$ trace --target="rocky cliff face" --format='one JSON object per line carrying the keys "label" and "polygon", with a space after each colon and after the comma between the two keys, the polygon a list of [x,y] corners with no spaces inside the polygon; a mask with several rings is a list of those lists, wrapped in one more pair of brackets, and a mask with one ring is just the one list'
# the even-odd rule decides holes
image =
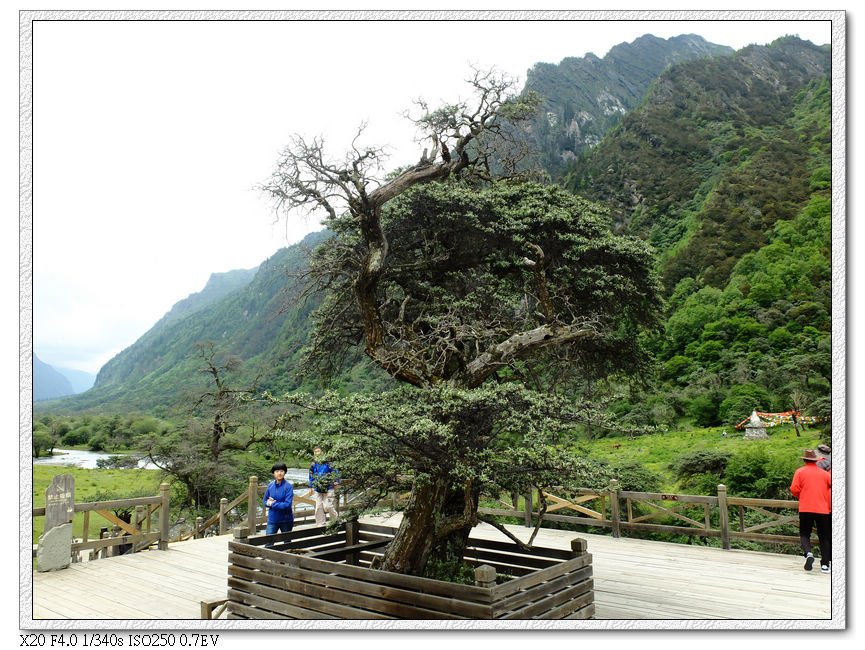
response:
{"label": "rocky cliff face", "polygon": [[598,144],[606,133],[642,100],[651,83],[672,64],[697,58],[730,54],[734,51],[728,47],[709,43],[699,36],[687,35],[666,39],[646,35],[630,43],[623,43],[612,48],[604,58],[589,54],[581,58],[566,58],[558,64],[538,63],[528,73],[525,90],[538,92],[544,99],[542,112],[532,126],[533,145],[541,152],[543,166],[556,178],[569,160],[573,160],[586,150]]}

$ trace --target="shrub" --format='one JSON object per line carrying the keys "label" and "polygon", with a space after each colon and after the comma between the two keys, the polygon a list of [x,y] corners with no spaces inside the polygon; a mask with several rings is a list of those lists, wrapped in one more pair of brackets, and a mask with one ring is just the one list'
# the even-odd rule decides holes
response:
{"label": "shrub", "polygon": [[684,489],[691,490],[698,494],[714,494],[718,484],[723,482],[722,477],[731,456],[729,453],[706,450],[702,450],[683,455],[668,466]]}
{"label": "shrub", "polygon": [[687,412],[697,426],[706,427],[714,426],[720,423],[718,416],[718,403],[713,397],[707,394],[697,396],[691,400],[687,407]]}
{"label": "shrub", "polygon": [[745,497],[775,499],[790,499],[789,487],[793,474],[799,465],[798,458],[771,458],[763,446],[756,446],[752,449],[734,455],[729,462],[724,474],[724,481],[730,493]]}
{"label": "shrub", "polygon": [[677,460],[670,464],[670,468],[675,474],[677,479],[681,480],[697,474],[707,473],[712,473],[716,474],[720,477],[724,472],[731,457],[730,453],[707,450],[701,450],[680,456]]}
{"label": "shrub", "polygon": [[617,478],[620,489],[628,491],[658,492],[663,484],[662,477],[648,469],[640,463],[633,461],[627,461],[619,463],[613,463],[609,465],[609,470],[611,474],[611,478]]}

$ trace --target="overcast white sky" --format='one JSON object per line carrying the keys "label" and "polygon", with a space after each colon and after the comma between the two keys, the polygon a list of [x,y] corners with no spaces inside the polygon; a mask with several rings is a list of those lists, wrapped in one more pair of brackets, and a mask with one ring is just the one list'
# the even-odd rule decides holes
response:
{"label": "overcast white sky", "polygon": [[147,331],[175,302],[202,289],[211,273],[251,267],[320,226],[313,221],[276,222],[267,201],[253,189],[267,178],[290,134],[323,135],[333,154],[340,154],[361,121],[369,121],[368,143],[394,146],[393,167],[419,158],[410,124],[400,115],[419,96],[433,104],[465,94],[470,64],[499,67],[524,81],[527,69],[537,62],[557,63],[563,58],[592,52],[601,57],[614,45],[648,33],[663,37],[695,32],[710,41],[738,48],[793,33],[819,44],[830,42],[829,21],[638,21],[328,22],[72,21],[38,22],[33,33],[34,142],[33,259],[34,350],[42,360],[57,366],[93,372]]}

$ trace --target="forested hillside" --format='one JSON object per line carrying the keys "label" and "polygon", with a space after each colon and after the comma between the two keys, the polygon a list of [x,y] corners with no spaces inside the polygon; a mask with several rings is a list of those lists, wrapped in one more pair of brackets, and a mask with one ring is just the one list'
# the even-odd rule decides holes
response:
{"label": "forested hillside", "polygon": [[638,109],[629,114],[604,142],[571,165],[563,184],[577,193],[610,205],[621,230],[647,238],[660,253],[664,281],[670,291],[683,277],[696,277],[713,286],[723,286],[737,260],[745,253],[767,243],[773,224],[780,219],[791,219],[807,203],[812,190],[825,189],[828,183],[830,134],[828,77],[830,60],[828,50],[789,37],[767,47],[751,46],[730,57],[697,60],[677,65],[662,74]]}
{"label": "forested hillside", "polygon": [[[686,420],[702,426],[736,423],[751,411],[800,408],[813,415],[827,416],[831,370],[830,169],[829,51],[789,37],[765,47],[752,46],[735,53],[692,36],[666,41],[647,36],[627,47],[618,45],[606,58],[567,59],[559,66],[535,65],[525,87],[544,95],[545,114],[533,124],[548,172],[570,190],[607,207],[618,232],[643,238],[653,244],[667,302],[657,334],[639,339],[652,356],[654,370],[642,388],[622,377],[581,387],[590,395],[614,397],[612,411],[633,424],[674,426]],[[306,252],[325,236],[320,233],[277,253],[257,270],[219,276],[208,289],[181,302],[136,343],[107,363],[90,392],[38,407],[52,412],[147,412],[161,417],[189,406],[206,384],[195,345],[207,339],[244,362],[234,381],[278,393],[300,387],[315,388],[310,379],[303,381],[295,373],[318,300],[300,301],[296,276],[307,268]],[[358,355],[350,359],[335,385],[343,392],[380,389],[392,381]],[[616,89],[606,109],[597,100],[613,81]],[[581,97],[594,103],[593,118],[586,121]],[[592,84],[581,81],[593,69],[599,75]],[[562,151],[574,152],[565,169]]]}
{"label": "forested hillside", "polygon": [[678,65],[661,75],[643,102],[596,148],[571,165],[565,183],[572,190],[610,205],[619,230],[646,238],[655,246],[668,300],[664,335],[653,343],[663,380],[651,396],[643,395],[620,405],[623,412],[658,423],[669,423],[686,414],[702,425],[739,422],[753,408],[766,411],[801,408],[816,415],[827,416],[831,352],[830,201],[830,100],[828,51],[794,38],[784,38],[767,47],[750,46],[728,58],[693,61]]}

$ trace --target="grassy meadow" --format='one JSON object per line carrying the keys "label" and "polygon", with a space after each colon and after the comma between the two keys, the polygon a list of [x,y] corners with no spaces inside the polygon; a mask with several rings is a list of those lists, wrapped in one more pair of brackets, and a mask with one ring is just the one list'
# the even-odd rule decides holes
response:
{"label": "grassy meadow", "polygon": [[[683,455],[699,451],[711,451],[735,454],[763,449],[770,458],[785,459],[798,466],[803,449],[814,448],[822,441],[816,429],[805,430],[798,438],[792,426],[778,426],[767,429],[768,439],[747,440],[743,438],[743,433],[731,427],[692,428],[649,435],[629,439],[625,437],[613,437],[594,440],[580,446],[590,457],[617,463],[635,462],[663,477],[663,491],[675,492],[680,489],[670,465]],[[722,435],[726,430],[727,438]]]}
{"label": "grassy meadow", "polygon": [[[143,496],[156,496],[159,492],[160,474],[159,470],[129,469],[86,469],[68,466],[34,465],[32,475],[32,503],[34,508],[45,507],[45,493],[55,475],[70,474],[75,478],[75,502],[78,503]],[[100,527],[113,526],[95,514],[91,514],[89,538],[94,539],[98,538]],[[73,536],[80,539],[83,535],[83,513],[77,513],[73,520]],[[44,525],[44,517],[34,517],[32,522],[33,542],[37,542]]]}

